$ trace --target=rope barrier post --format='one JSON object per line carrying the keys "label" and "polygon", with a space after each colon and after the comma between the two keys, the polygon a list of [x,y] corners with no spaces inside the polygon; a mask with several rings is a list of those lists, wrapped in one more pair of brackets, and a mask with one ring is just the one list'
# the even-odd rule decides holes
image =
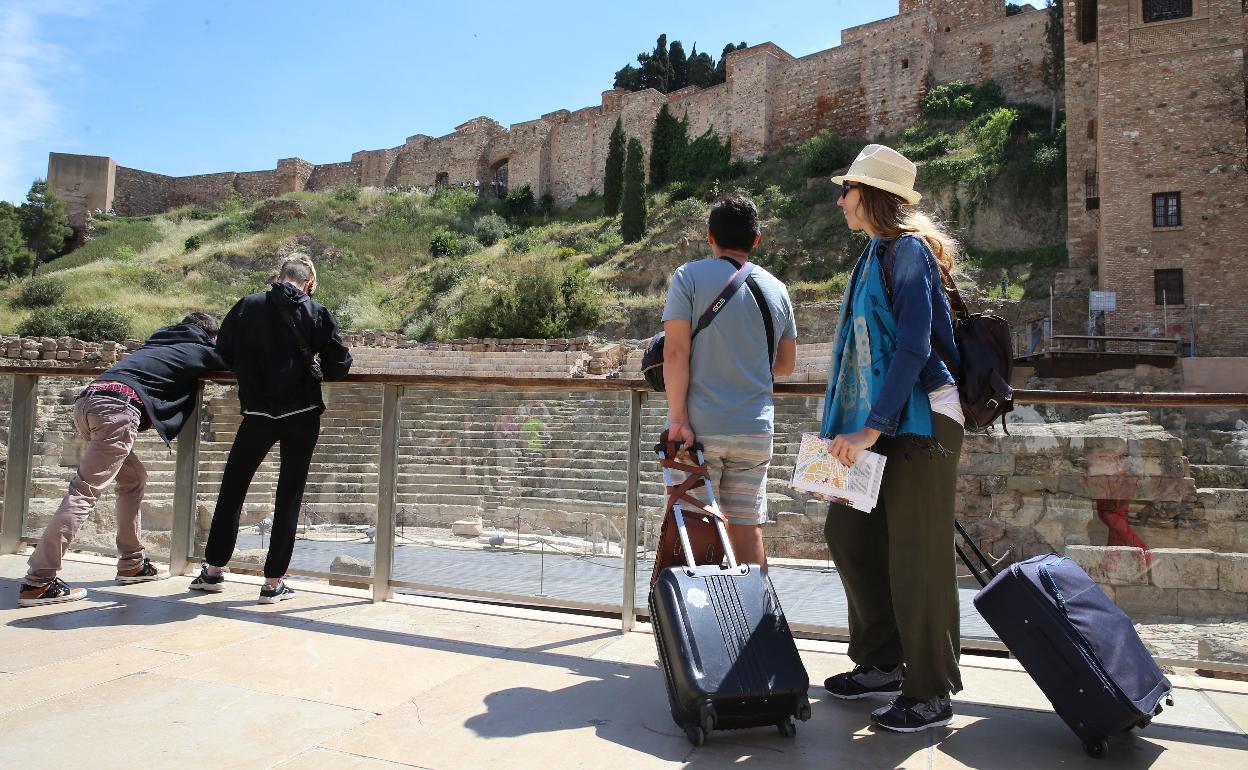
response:
{"label": "rope barrier post", "polygon": [[38,376],[14,374],[9,429],[9,438],[5,481],[3,518],[0,522],[0,554],[16,553],[21,549],[23,528],[29,507],[29,495],[32,454],[38,403]]}
{"label": "rope barrier post", "polygon": [[633,389],[630,393],[629,422],[629,441],[626,470],[627,475],[624,543],[622,550],[624,569],[622,608],[622,631],[627,632],[633,631],[636,619],[635,597],[636,593],[639,504],[639,490],[641,423],[641,415],[645,392]]}

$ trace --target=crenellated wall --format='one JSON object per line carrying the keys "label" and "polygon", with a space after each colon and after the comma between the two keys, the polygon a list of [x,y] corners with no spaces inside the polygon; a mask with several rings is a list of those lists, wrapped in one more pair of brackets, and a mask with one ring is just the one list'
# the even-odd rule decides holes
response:
{"label": "crenellated wall", "polygon": [[1046,99],[1037,74],[1043,51],[1044,14],[1032,12],[1006,18],[1003,0],[906,0],[899,15],[843,31],[841,46],[797,59],[771,42],[727,54],[725,83],[705,89],[690,87],[673,93],[606,91],[600,104],[573,111],[559,110],[506,128],[487,117],[474,118],[443,137],[414,136],[398,147],[354,152],[348,162],[314,165],[297,158],[279,160],[276,170],[174,178],[115,167],[109,157],[51,154],[48,170],[58,192],[71,196],[84,189],[100,190],[93,205],[80,195],[70,198],[81,220],[91,208],[111,208],[128,215],[151,214],[185,203],[212,205],[232,194],[255,197],[348,184],[378,187],[426,187],[439,183],[487,186],[504,175],[509,188],[528,184],[538,196],[549,192],[560,205],[601,186],[607,139],[618,117],[628,133],[641,141],[648,157],[653,118],[665,103],[676,117],[688,116],[691,136],[699,136],[709,128],[729,141],[733,158],[750,160],[808,138],[828,127],[843,135],[866,138],[902,127],[916,116],[923,93],[933,83],[957,79],[998,78],[1010,99]]}

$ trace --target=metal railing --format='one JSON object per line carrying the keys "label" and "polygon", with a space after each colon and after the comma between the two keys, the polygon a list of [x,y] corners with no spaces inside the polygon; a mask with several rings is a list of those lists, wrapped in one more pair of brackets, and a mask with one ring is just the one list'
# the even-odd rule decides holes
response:
{"label": "metal railing", "polygon": [[[382,386],[381,441],[376,503],[376,526],[372,578],[311,570],[291,569],[289,573],[370,585],[373,601],[388,601],[396,588],[465,595],[520,604],[614,612],[614,607],[591,606],[582,602],[536,599],[531,595],[434,587],[395,579],[394,568],[401,406],[405,388],[442,389],[457,386],[480,390],[500,390],[628,393],[629,446],[626,459],[625,526],[623,548],[623,588],[618,612],[623,630],[633,630],[640,614],[636,603],[639,520],[639,493],[643,406],[650,391],[643,379],[518,378],[389,374],[351,375],[340,383]],[[40,377],[91,377],[104,371],[100,367],[0,366],[0,376],[12,375],[13,382],[3,516],[0,522],[0,553],[16,553],[24,546],[23,527],[27,518]],[[195,537],[203,391],[202,384],[196,395],[196,408],[177,440],[169,569],[175,574],[186,574],[195,551]],[[1015,390],[1017,404],[1110,407],[1171,408],[1194,407],[1248,408],[1248,393],[1156,393]],[[822,396],[826,388],[823,383],[776,383],[777,397]],[[792,624],[803,637],[845,638],[845,629]],[[1001,649],[1000,643],[969,638],[963,643],[968,648]],[[216,373],[205,379],[223,382],[233,381],[232,374]]]}

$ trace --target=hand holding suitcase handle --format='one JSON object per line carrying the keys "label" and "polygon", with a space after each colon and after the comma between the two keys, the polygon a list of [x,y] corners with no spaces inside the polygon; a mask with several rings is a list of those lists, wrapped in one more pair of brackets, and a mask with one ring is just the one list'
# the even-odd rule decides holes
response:
{"label": "hand holding suitcase handle", "polygon": [[[668,433],[665,429],[660,436],[659,443],[655,445],[668,494],[667,509],[673,513],[688,568],[693,571],[698,566],[688,537],[681,505],[682,501],[697,512],[705,515],[713,520],[727,559],[729,571],[738,569],[735,555],[726,528],[726,519],[718,509],[705,462],[702,445],[695,442],[688,447],[697,457],[698,465],[691,465],[674,460],[680,444],[668,440]],[[705,505],[687,493],[699,483],[704,484],[708,501]],[[671,472],[672,468],[684,471],[689,475],[680,485],[674,485]]]}

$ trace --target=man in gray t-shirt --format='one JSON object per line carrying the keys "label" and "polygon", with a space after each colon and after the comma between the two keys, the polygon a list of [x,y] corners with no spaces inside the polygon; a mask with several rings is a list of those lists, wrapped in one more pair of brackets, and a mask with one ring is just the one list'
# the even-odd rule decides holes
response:
{"label": "man in gray t-shirt", "polygon": [[772,378],[793,372],[796,362],[796,329],[794,311],[784,284],[755,264],[752,275],[769,307],[776,345],[772,361],[761,310],[748,286],[741,287],[691,344],[692,327],[714,301],[760,239],[757,208],[751,200],[737,194],[715,200],[708,217],[708,240],[714,257],[681,265],[672,276],[663,316],[665,336],[664,374],[669,410],[669,438],[692,443],[697,438],[703,445],[718,503],[729,524],[729,533],[738,562],[766,565],[761,525],[767,521],[766,477],[772,449],[773,419]]}

